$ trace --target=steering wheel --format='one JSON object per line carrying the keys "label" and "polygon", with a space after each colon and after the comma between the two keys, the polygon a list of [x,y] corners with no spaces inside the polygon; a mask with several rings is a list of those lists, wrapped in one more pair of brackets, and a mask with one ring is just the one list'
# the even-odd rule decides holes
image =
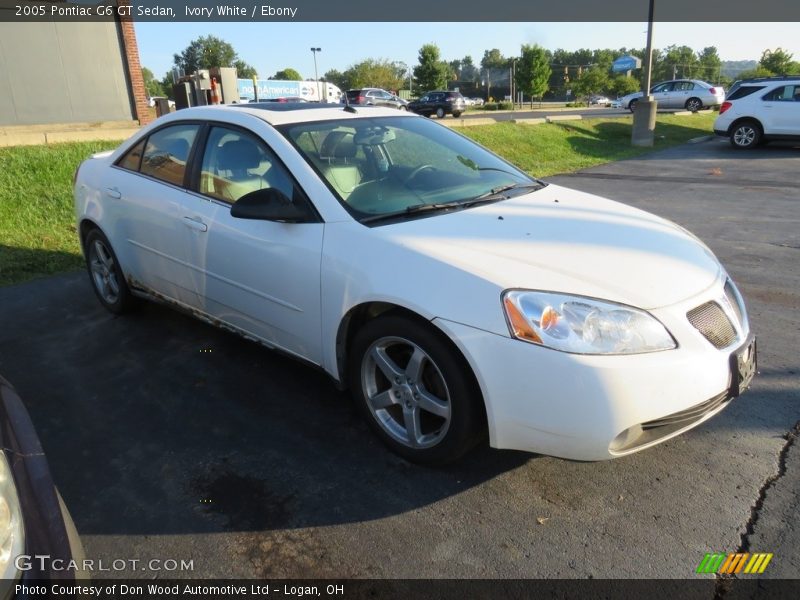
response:
{"label": "steering wheel", "polygon": [[412,172],[402,181],[403,185],[406,185],[412,181],[418,174],[427,169],[435,170],[437,168],[430,164],[423,164],[416,168],[412,170]]}

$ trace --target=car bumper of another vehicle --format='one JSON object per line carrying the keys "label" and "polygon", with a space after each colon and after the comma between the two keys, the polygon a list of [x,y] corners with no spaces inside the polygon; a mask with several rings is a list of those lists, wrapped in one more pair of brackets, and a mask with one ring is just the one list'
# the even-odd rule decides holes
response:
{"label": "car bumper of another vehicle", "polygon": [[[740,340],[725,350],[717,350],[697,332],[680,337],[677,349],[637,355],[583,355],[564,353],[437,318],[436,323],[457,343],[474,370],[486,402],[491,446],[496,448],[515,449],[577,460],[604,460],[623,456],[655,445],[696,426],[718,413],[740,392],[738,374],[734,374],[732,360],[751,340]],[[658,310],[654,314],[670,328]],[[753,357],[751,372],[756,368]]]}
{"label": "car bumper of another vehicle", "polygon": [[[19,562],[16,576],[0,581],[0,598],[17,597],[14,593],[14,584],[18,581],[24,582],[54,579],[63,580],[88,579],[87,573],[83,569],[84,551],[70,514],[52,480],[48,464],[37,435],[26,408],[15,391],[6,380],[0,377],[0,433],[6,458],[12,473],[22,515],[24,535],[24,556]],[[34,559],[42,556],[48,557],[44,562]],[[14,556],[9,558],[15,565],[18,557]]]}

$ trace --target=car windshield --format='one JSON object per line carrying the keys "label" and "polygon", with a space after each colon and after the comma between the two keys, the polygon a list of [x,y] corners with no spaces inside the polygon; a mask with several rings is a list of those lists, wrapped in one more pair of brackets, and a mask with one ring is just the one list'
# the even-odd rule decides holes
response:
{"label": "car windshield", "polygon": [[371,117],[284,125],[279,128],[327,183],[329,187],[353,216],[363,222],[408,218],[466,208],[481,203],[498,201],[519,193],[526,193],[543,185],[512,165],[464,137],[426,119],[401,117]]}

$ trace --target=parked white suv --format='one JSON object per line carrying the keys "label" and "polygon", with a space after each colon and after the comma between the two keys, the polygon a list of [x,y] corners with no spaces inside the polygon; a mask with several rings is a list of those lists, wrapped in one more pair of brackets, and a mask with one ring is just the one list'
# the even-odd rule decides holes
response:
{"label": "parked white suv", "polygon": [[714,124],[714,132],[718,135],[728,137],[735,148],[746,149],[753,148],[761,142],[776,139],[800,139],[800,76],[791,78],[770,78],[743,82],[720,107],[720,114]]}

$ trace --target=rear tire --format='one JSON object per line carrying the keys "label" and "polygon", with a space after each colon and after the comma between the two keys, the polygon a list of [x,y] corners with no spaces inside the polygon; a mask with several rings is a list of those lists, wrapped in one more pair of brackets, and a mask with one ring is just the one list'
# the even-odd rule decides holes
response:
{"label": "rear tire", "polygon": [[473,375],[463,358],[435,328],[421,321],[396,314],[388,314],[368,322],[355,334],[349,353],[348,377],[353,397],[360,411],[372,430],[394,452],[412,462],[432,465],[445,464],[458,459],[482,439],[485,431],[485,415],[482,399]]}
{"label": "rear tire", "polygon": [[703,108],[703,102],[698,98],[691,98],[686,101],[685,106],[686,109],[692,112],[697,112]]}
{"label": "rear tire", "polygon": [[84,240],[85,256],[87,268],[93,289],[101,304],[110,312],[118,315],[128,312],[136,306],[139,300],[131,294],[118,260],[106,236],[98,229],[94,228],[89,231]]}
{"label": "rear tire", "polygon": [[757,146],[760,142],[763,135],[761,128],[755,121],[748,120],[737,123],[731,130],[730,137],[730,142],[733,147],[737,149],[751,149]]}
{"label": "rear tire", "polygon": [[633,100],[631,100],[628,106],[628,108],[632,113],[635,111],[636,105],[638,102],[637,98]]}

